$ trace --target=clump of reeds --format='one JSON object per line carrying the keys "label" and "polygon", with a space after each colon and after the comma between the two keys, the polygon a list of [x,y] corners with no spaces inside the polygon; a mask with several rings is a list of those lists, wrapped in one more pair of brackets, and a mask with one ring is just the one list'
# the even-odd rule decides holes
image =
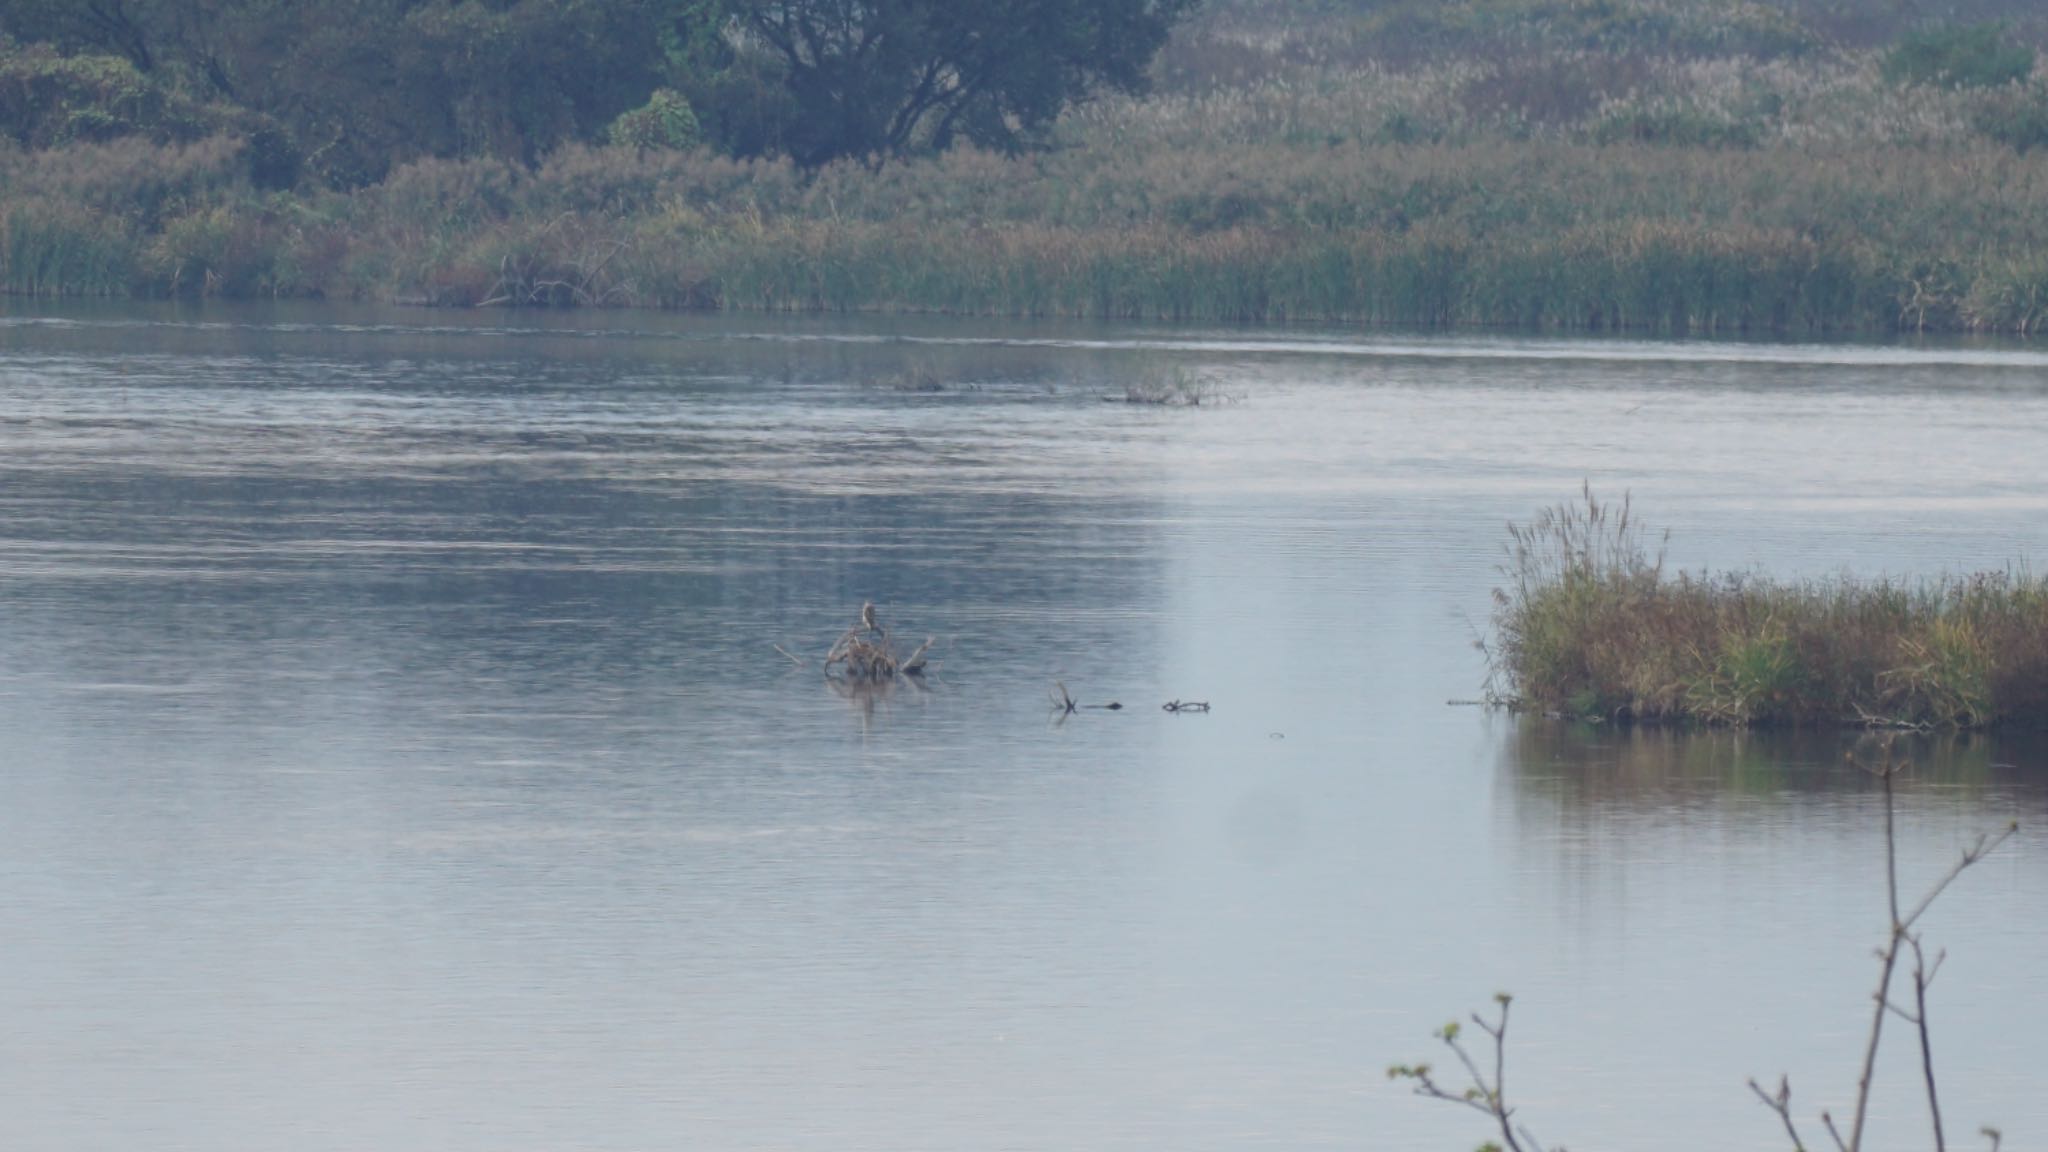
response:
{"label": "clump of reeds", "polygon": [[864,604],[859,621],[836,641],[825,657],[824,670],[828,676],[854,682],[879,683],[893,681],[900,676],[922,677],[927,670],[929,654],[936,641],[931,637],[906,654],[894,643],[890,631],[879,623],[873,605]]}
{"label": "clump of reeds", "polygon": [[1227,401],[1231,398],[1212,382],[1193,372],[1177,367],[1168,371],[1146,374],[1127,383],[1120,397],[1113,394],[1105,398],[1135,405],[1174,407],[1195,407]]}
{"label": "clump of reeds", "polygon": [[1548,509],[1530,524],[1512,527],[1507,585],[1496,592],[1495,634],[1487,647],[1502,699],[1517,707],[1578,717],[1738,725],[1837,724],[1908,728],[1972,728],[2048,719],[2048,581],[2020,569],[1910,583],[1845,577],[1786,582],[1755,573],[1670,573],[1647,545],[1627,503],[1604,504],[1587,491],[1580,502]]}

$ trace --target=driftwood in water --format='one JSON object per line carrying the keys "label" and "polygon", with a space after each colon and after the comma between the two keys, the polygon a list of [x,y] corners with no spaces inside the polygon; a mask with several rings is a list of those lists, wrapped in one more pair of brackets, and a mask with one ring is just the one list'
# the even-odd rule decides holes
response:
{"label": "driftwood in water", "polygon": [[1122,711],[1124,707],[1120,702],[1111,702],[1103,704],[1081,704],[1074,699],[1062,681],[1055,681],[1050,694],[1052,709],[1057,716],[1064,717],[1075,713],[1080,710]]}
{"label": "driftwood in water", "polygon": [[[1083,710],[1121,711],[1126,706],[1114,701],[1102,704],[1083,704],[1076,701],[1062,681],[1055,681],[1050,692],[1051,706],[1054,714],[1062,719]],[[1161,706],[1167,713],[1206,713],[1211,710],[1208,702],[1175,700]]]}
{"label": "driftwood in water", "polygon": [[1055,681],[1052,694],[1052,704],[1055,711],[1058,715],[1064,716],[1073,714],[1078,710],[1079,706],[1068,691],[1063,682]]}
{"label": "driftwood in water", "polygon": [[879,623],[873,603],[863,604],[859,621],[838,639],[824,658],[824,670],[828,676],[858,682],[872,683],[890,681],[900,676],[921,677],[930,669],[929,655],[937,640],[930,638],[906,654],[901,653],[893,642],[890,631]]}

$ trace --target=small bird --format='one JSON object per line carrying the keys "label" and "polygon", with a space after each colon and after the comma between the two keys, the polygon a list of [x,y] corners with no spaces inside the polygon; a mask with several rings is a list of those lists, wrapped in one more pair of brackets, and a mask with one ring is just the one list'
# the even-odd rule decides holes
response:
{"label": "small bird", "polygon": [[875,605],[869,600],[863,604],[860,617],[862,625],[870,632],[877,633],[881,631],[876,618]]}

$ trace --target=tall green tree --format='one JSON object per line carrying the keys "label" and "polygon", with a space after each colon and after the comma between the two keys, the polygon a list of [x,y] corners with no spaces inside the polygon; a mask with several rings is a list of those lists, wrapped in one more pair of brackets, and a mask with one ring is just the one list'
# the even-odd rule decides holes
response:
{"label": "tall green tree", "polygon": [[1067,105],[1106,89],[1133,92],[1144,89],[1148,66],[1174,25],[1198,0],[728,0],[724,34],[735,56],[766,55],[780,72],[796,113],[785,127],[783,147],[807,167],[848,156],[874,162],[920,150],[942,150],[961,140],[1012,152],[1037,140]]}
{"label": "tall green tree", "polygon": [[672,58],[700,0],[0,0],[0,32],[20,40],[48,42],[63,52],[119,56],[155,81],[270,117],[323,178],[342,185],[377,180],[394,164],[425,156],[493,156],[530,162],[568,140],[596,140],[619,113],[642,105],[672,75]]}

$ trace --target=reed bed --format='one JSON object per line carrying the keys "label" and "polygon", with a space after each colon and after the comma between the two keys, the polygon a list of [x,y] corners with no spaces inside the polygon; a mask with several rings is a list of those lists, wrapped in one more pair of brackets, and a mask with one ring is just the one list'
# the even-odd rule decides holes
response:
{"label": "reed bed", "polygon": [[[1758,7],[1635,2],[1564,5],[1580,34],[1533,33],[1512,52],[1465,47],[1407,60],[1371,55],[1380,34],[1346,36],[1310,16],[1248,18],[1228,7],[1175,41],[1152,98],[1106,100],[1071,112],[1051,153],[1009,157],[966,151],[872,170],[851,164],[806,174],[783,162],[625,148],[566,147],[532,168],[493,160],[422,160],[362,190],[260,191],[241,147],[226,139],[162,145],[135,138],[27,152],[0,143],[0,287],[19,294],[298,296],[470,305],[923,312],[1255,323],[1287,321],[1669,332],[2036,331],[2048,312],[2048,68],[1995,88],[1963,89],[1889,78],[1884,50],[1800,42]],[[1463,5],[1457,35],[1497,35],[1491,5]]]}
{"label": "reed bed", "polygon": [[1757,573],[1669,573],[1627,503],[1602,503],[1587,490],[1580,502],[1548,509],[1529,524],[1512,527],[1507,586],[1499,590],[1489,657],[1506,701],[1521,708],[1587,718],[1743,726],[1826,725],[1945,729],[2048,723],[2048,581],[2020,569],[1914,582],[1854,578],[1782,582]]}
{"label": "reed bed", "polygon": [[[875,174],[834,170],[806,183],[780,165],[684,156],[651,167],[631,154],[581,151],[533,174],[489,163],[430,163],[399,172],[392,184],[349,195],[263,196],[230,182],[205,181],[167,193],[151,213],[123,212],[90,183],[5,171],[0,280],[11,292],[45,295],[295,295],[435,303],[836,311],[871,310],[1236,322],[1308,321],[1685,332],[1935,330],[2033,331],[2048,314],[2048,153],[1955,149],[1937,166],[1915,149],[1711,156],[1638,145],[1600,147],[1521,144],[1360,148],[1309,164],[1290,154],[1219,165],[1215,172],[1086,171],[1086,158],[961,157]],[[1090,199],[1076,203],[1070,189],[1093,182]]]}

